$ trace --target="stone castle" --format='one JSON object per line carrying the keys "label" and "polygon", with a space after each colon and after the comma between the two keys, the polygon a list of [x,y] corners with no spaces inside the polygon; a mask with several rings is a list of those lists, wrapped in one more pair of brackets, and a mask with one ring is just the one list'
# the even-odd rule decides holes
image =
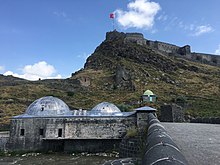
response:
{"label": "stone castle", "polygon": [[132,42],[143,46],[147,46],[153,49],[154,50],[164,54],[164,55],[171,56],[176,56],[187,59],[193,61],[216,66],[220,66],[220,56],[218,55],[208,54],[193,52],[191,52],[191,49],[189,45],[186,45],[182,47],[167,43],[158,41],[152,41],[144,38],[143,34],[139,33],[124,33],[122,32],[120,33],[116,31],[112,31],[114,32],[107,32],[106,36],[106,40],[116,39],[119,38],[123,38],[125,43]]}

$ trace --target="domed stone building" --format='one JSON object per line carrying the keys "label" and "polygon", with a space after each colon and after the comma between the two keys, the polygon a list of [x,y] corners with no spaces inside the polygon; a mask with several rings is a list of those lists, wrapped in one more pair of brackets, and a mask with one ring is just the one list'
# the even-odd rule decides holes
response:
{"label": "domed stone building", "polygon": [[16,116],[11,119],[11,125],[9,141],[7,146],[9,150],[17,151],[50,151],[48,150],[56,151],[97,152],[118,148],[121,140],[125,135],[128,129],[137,125],[136,111],[130,112],[121,112],[114,104],[106,102],[100,103],[89,111],[83,110],[70,110],[68,106],[61,100],[55,97],[49,96],[38,99],[29,106],[24,114]]}
{"label": "domed stone building", "polygon": [[105,102],[103,102],[97,105],[93,108],[92,109],[90,114],[92,115],[107,116],[121,115],[122,116],[123,114],[118,107],[111,103]]}
{"label": "domed stone building", "polygon": [[33,102],[27,109],[24,115],[27,116],[41,116],[39,117],[48,116],[57,116],[70,115],[71,113],[68,106],[61,100],[55,97],[49,96],[47,96],[39,99]]}

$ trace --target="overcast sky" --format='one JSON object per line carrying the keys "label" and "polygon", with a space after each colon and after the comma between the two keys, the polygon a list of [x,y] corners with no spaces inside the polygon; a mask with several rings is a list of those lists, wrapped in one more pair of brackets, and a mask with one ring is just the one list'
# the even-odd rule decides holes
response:
{"label": "overcast sky", "polygon": [[105,38],[105,33],[112,30],[112,20],[108,17],[111,12],[115,13],[115,26],[118,31],[127,32],[138,32],[143,33],[146,39],[157,40],[174,44],[180,46],[191,45],[191,51],[215,54],[220,54],[220,12],[219,8],[220,4],[220,0],[201,0],[197,1],[187,0],[182,1],[176,0],[92,0],[4,0],[0,0],[0,74],[11,75],[31,80],[50,78],[65,78],[70,77],[71,73],[83,68],[86,58],[93,53],[95,49]]}

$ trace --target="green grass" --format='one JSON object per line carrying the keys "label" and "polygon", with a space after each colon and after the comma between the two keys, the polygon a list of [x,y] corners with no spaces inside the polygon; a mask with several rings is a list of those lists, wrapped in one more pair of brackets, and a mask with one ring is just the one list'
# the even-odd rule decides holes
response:
{"label": "green grass", "polygon": [[[104,101],[111,102],[119,106],[124,111],[128,111],[139,106],[138,101],[145,90],[150,89],[158,96],[158,101],[156,107],[158,108],[165,103],[170,103],[175,102],[178,97],[186,98],[187,105],[186,113],[194,117],[220,117],[220,67],[216,67],[192,62],[182,59],[164,56],[156,53],[148,48],[134,44],[124,45],[122,41],[118,40],[119,41],[109,43],[105,42],[97,49],[90,59],[94,65],[84,69],[73,75],[73,76],[70,80],[78,79],[81,77],[88,77],[91,81],[91,85],[88,87],[83,87],[66,80],[39,81],[34,83],[20,80],[18,84],[10,85],[13,81],[13,77],[9,80],[1,78],[0,81],[0,109],[5,113],[0,119],[0,124],[9,124],[10,117],[24,113],[29,104],[38,98],[50,95],[55,96],[61,99],[71,107],[76,108],[90,109],[99,103]],[[134,91],[126,89],[118,89],[113,87],[115,82],[114,78],[117,66],[118,65],[123,66],[129,73],[135,87]],[[146,56],[148,59],[147,63],[137,58]],[[189,69],[192,66],[198,68],[197,73]],[[174,66],[178,69],[170,69],[170,66]],[[165,68],[157,67],[164,64]],[[9,85],[1,85],[3,84],[7,84],[7,80]],[[186,67],[181,68],[182,65]]]}

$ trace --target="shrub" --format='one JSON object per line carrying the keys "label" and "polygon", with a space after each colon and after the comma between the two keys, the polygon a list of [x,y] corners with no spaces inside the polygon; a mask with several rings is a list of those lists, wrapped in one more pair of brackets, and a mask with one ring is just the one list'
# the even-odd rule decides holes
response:
{"label": "shrub", "polygon": [[135,137],[138,133],[138,131],[136,127],[131,127],[133,128],[128,129],[126,135],[126,137],[131,138],[131,137]]}
{"label": "shrub", "polygon": [[132,109],[132,106],[123,104],[120,104],[116,106],[123,112],[128,112],[132,111],[133,107]]}
{"label": "shrub", "polygon": [[70,97],[74,96],[74,92],[70,91],[68,91],[67,94],[67,96],[71,96]]}

